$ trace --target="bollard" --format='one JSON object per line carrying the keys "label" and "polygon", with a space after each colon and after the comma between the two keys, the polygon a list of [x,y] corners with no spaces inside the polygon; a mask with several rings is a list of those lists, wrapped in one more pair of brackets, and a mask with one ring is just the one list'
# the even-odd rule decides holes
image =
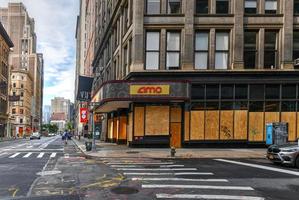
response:
{"label": "bollard", "polygon": [[171,157],[175,157],[175,155],[176,151],[174,147],[171,147],[171,152],[170,150],[171,156]]}

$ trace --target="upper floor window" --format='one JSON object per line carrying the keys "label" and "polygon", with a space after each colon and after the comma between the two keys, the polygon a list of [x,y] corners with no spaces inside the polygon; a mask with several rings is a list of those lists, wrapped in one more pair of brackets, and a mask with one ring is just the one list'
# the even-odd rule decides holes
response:
{"label": "upper floor window", "polygon": [[180,67],[180,33],[178,32],[167,32],[167,46],[166,61],[166,65],[167,69],[176,69]]}
{"label": "upper floor window", "polygon": [[196,13],[199,14],[208,14],[209,12],[209,4],[208,0],[196,0]]}
{"label": "upper floor window", "polygon": [[181,13],[181,0],[168,0],[168,7],[167,5],[168,9],[168,14],[177,14]]}
{"label": "upper floor window", "polygon": [[147,0],[146,3],[146,13],[149,14],[160,14],[160,0]]}
{"label": "upper floor window", "polygon": [[216,35],[216,42],[215,59],[215,69],[227,69],[228,67],[229,49],[229,33],[227,32],[217,32]]}
{"label": "upper floor window", "polygon": [[249,31],[245,30],[244,33],[244,65],[245,69],[254,69],[256,65],[256,63],[257,55],[256,57],[257,51],[257,31]]}
{"label": "upper floor window", "polygon": [[299,0],[294,0],[294,14],[298,15],[299,13]]}
{"label": "upper floor window", "polygon": [[246,14],[256,14],[257,12],[257,0],[245,0],[245,10],[244,10]]}
{"label": "upper floor window", "polygon": [[155,70],[159,69],[159,63],[160,45],[160,32],[147,32],[146,35],[146,53],[145,58],[146,56],[145,68],[148,69],[155,69]]}
{"label": "upper floor window", "polygon": [[264,59],[264,68],[267,69],[273,69],[276,67],[277,53],[277,32],[273,31],[266,31],[265,34],[265,42]]}
{"label": "upper floor window", "polygon": [[216,14],[228,14],[229,12],[229,0],[216,0]]}
{"label": "upper floor window", "polygon": [[197,32],[195,36],[195,69],[207,69],[208,67],[208,63],[209,45],[209,36],[208,32]]}
{"label": "upper floor window", "polygon": [[[299,59],[299,32],[297,29],[295,32],[294,30],[293,37],[293,59],[296,60],[294,59]],[[298,70],[298,66],[295,65],[295,69],[296,67]]]}
{"label": "upper floor window", "polygon": [[277,0],[265,0],[265,13],[268,14],[276,14],[277,12]]}

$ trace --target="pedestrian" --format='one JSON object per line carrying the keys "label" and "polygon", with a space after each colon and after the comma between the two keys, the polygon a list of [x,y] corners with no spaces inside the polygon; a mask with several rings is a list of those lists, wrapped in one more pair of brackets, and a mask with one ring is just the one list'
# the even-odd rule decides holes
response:
{"label": "pedestrian", "polygon": [[66,146],[67,144],[68,139],[69,135],[68,137],[68,133],[69,132],[65,131],[62,137],[63,137],[63,139]]}

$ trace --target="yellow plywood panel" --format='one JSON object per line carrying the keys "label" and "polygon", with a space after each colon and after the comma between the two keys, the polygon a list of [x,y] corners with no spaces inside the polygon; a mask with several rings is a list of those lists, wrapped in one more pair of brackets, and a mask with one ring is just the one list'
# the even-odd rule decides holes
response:
{"label": "yellow plywood panel", "polygon": [[169,106],[147,106],[146,109],[146,117],[145,134],[148,135],[169,135],[169,119],[170,111]]}
{"label": "yellow plywood panel", "polygon": [[281,115],[281,122],[287,122],[288,124],[288,140],[291,141],[296,141],[297,138],[296,137],[297,133],[296,135],[296,116],[297,116],[296,112],[282,112]]}
{"label": "yellow plywood panel", "polygon": [[121,140],[125,140],[127,136],[127,117],[125,116],[121,116],[119,119],[119,128],[118,139]]}
{"label": "yellow plywood panel", "polygon": [[171,147],[180,148],[181,146],[181,123],[171,123],[171,132],[170,143]]}
{"label": "yellow plywood panel", "polygon": [[117,117],[114,117],[113,120],[113,139],[118,139],[118,131],[119,121]]}
{"label": "yellow plywood panel", "polygon": [[144,136],[144,107],[135,107],[134,112],[134,136]]}
{"label": "yellow plywood panel", "polygon": [[205,139],[208,140],[218,140],[219,138],[219,111],[206,111],[205,120]]}
{"label": "yellow plywood panel", "polygon": [[184,139],[185,141],[189,141],[190,133],[190,112],[185,112],[184,125],[184,129],[185,127],[184,132]]}
{"label": "yellow plywood panel", "polygon": [[[297,127],[297,138],[299,138],[299,111],[297,114],[297,125],[296,123]],[[299,106],[299,105],[298,104],[298,106]]]}
{"label": "yellow plywood panel", "polygon": [[113,139],[113,119],[108,119],[108,137],[109,139]]}
{"label": "yellow plywood panel", "polygon": [[266,139],[266,124],[270,123],[279,122],[280,122],[279,116],[280,118],[280,113],[278,112],[265,112],[265,122],[264,131],[265,135],[264,140]]}
{"label": "yellow plywood panel", "polygon": [[182,121],[181,117],[182,119],[182,111],[181,107],[172,107],[171,110],[171,122],[180,122]]}
{"label": "yellow plywood panel", "polygon": [[204,118],[205,114],[204,111],[191,111],[191,123],[190,130],[191,128],[190,140],[204,140],[204,122],[205,124]]}
{"label": "yellow plywood panel", "polygon": [[133,127],[132,129],[133,119],[132,118],[133,114],[131,113],[129,113],[128,118],[127,133],[127,139],[128,143],[130,141],[132,141],[133,135],[133,130],[132,132]]}
{"label": "yellow plywood panel", "polygon": [[220,139],[223,140],[232,140],[234,137],[233,129],[234,113],[233,111],[221,111],[220,116]]}
{"label": "yellow plywood panel", "polygon": [[235,110],[234,117],[234,139],[237,140],[247,140],[247,121],[248,123],[247,115],[249,113],[245,110]]}
{"label": "yellow plywood panel", "polygon": [[263,141],[264,125],[264,112],[250,112],[249,115],[249,141],[253,141],[258,142]]}

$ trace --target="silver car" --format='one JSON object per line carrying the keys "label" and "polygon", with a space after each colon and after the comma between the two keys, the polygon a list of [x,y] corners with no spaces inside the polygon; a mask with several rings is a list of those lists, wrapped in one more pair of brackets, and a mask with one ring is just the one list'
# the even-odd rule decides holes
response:
{"label": "silver car", "polygon": [[297,145],[284,145],[282,146],[272,145],[268,148],[267,153],[267,158],[274,163],[281,164],[289,165],[295,167],[299,168],[299,146]]}

